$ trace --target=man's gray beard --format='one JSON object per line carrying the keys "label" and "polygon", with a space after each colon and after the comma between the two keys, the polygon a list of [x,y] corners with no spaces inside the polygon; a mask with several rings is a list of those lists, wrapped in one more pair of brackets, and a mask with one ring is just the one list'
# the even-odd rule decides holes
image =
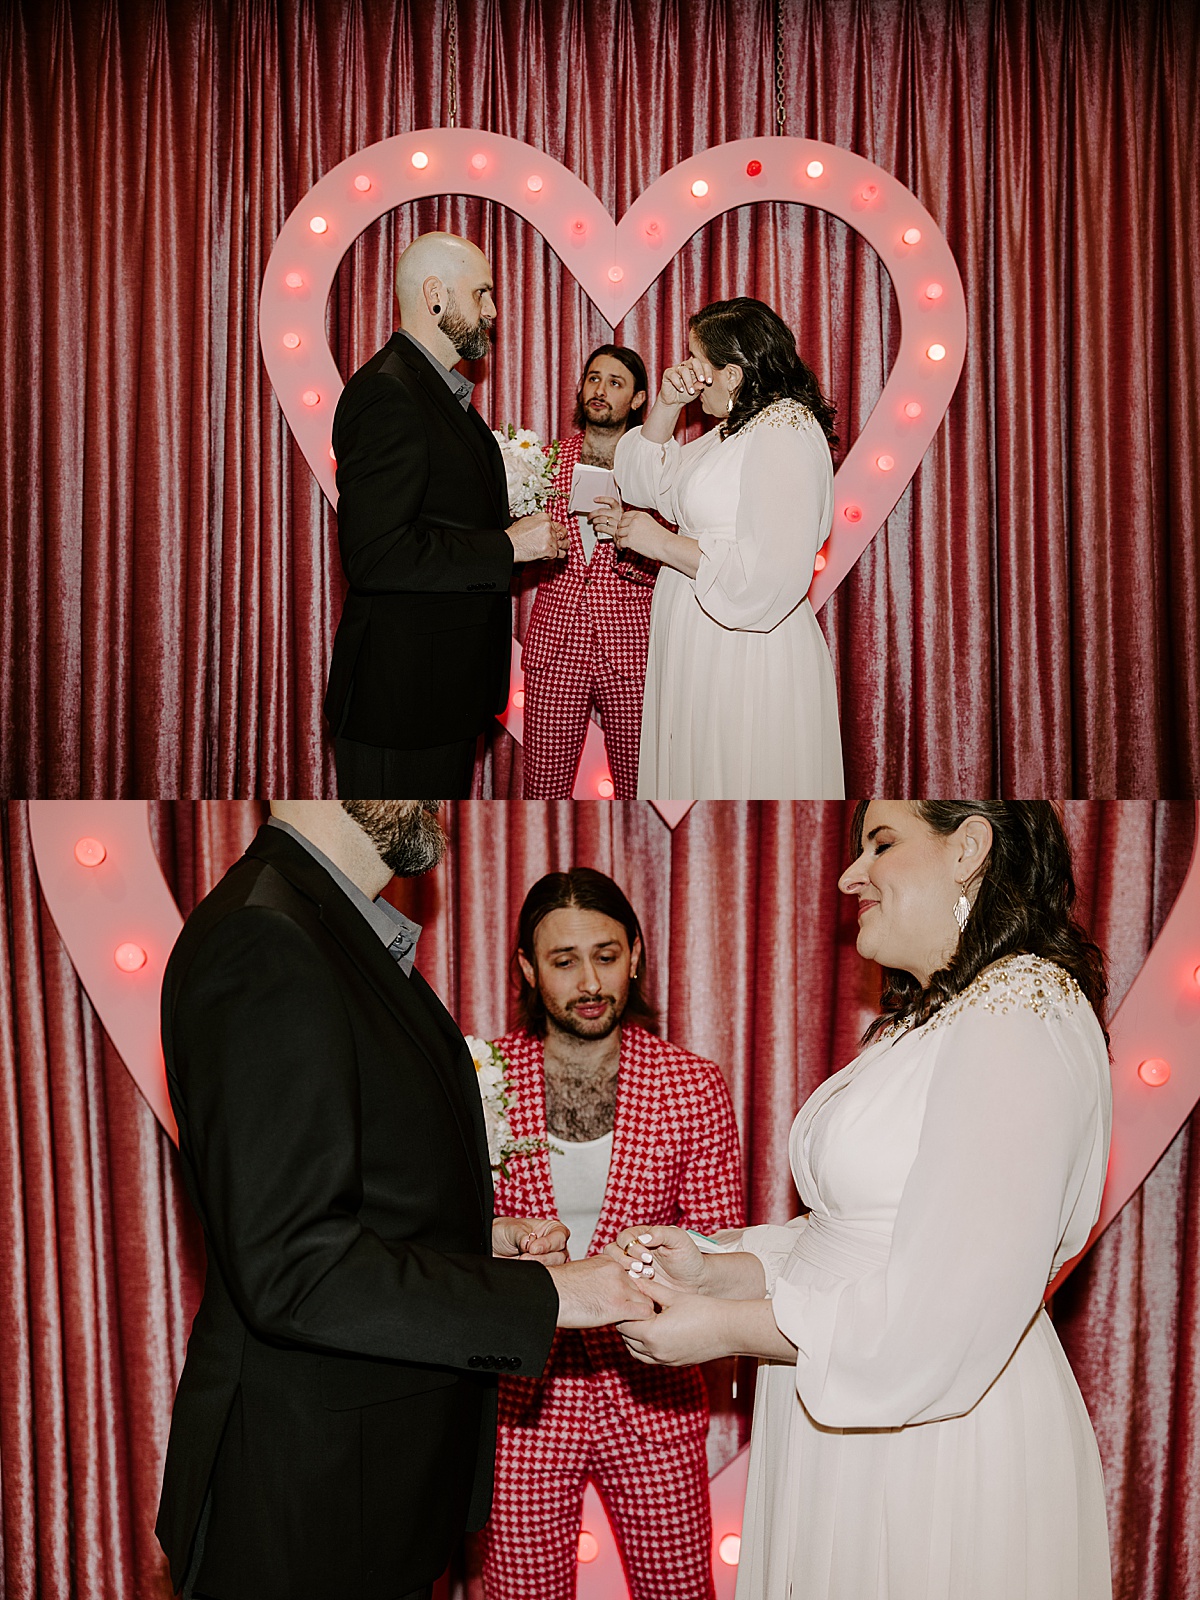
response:
{"label": "man's gray beard", "polygon": [[455,296],[448,292],[446,308],[440,324],[441,331],[448,337],[463,360],[472,361],[482,359],[489,352],[491,323],[482,318],[473,327],[468,325],[462,314]]}
{"label": "man's gray beard", "polygon": [[369,838],[383,863],[398,877],[412,877],[430,871],[440,863],[446,851],[447,839],[438,814],[442,801],[363,801],[347,800],[341,802],[343,808]]}

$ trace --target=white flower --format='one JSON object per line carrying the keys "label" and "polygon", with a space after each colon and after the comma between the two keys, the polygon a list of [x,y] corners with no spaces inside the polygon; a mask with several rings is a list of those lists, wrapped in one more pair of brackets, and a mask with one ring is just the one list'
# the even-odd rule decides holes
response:
{"label": "white flower", "polygon": [[507,1063],[492,1043],[474,1036],[464,1036],[475,1069],[481,1096],[490,1166],[502,1178],[507,1177],[508,1163],[516,1156],[529,1155],[548,1147],[548,1141],[529,1138],[515,1139],[509,1120],[508,1109],[516,1101],[509,1081]]}
{"label": "white flower", "polygon": [[556,441],[545,447],[535,431],[516,428],[510,423],[505,430],[492,430],[499,444],[504,461],[510,509],[515,516],[527,515],[543,508],[551,493],[555,465],[559,447]]}

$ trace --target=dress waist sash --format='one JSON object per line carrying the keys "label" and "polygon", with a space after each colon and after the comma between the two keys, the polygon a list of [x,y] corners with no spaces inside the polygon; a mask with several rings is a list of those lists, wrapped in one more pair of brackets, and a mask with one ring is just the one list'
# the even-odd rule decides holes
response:
{"label": "dress waist sash", "polygon": [[810,1213],[806,1227],[800,1229],[791,1256],[840,1275],[856,1278],[886,1265],[890,1255],[891,1237],[890,1232],[856,1223]]}

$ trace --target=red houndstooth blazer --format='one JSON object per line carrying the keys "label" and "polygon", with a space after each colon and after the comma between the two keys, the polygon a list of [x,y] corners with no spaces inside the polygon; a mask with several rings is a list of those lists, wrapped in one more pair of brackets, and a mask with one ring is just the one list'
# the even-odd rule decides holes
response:
{"label": "red houndstooth blazer", "polygon": [[[719,1067],[634,1025],[623,1025],[612,1157],[602,1211],[587,1254],[596,1254],[630,1222],[685,1225],[706,1233],[744,1225],[738,1132],[729,1095]],[[542,1379],[500,1379],[500,1419],[507,1426],[538,1425],[549,1445],[581,1424],[580,1384],[596,1387],[641,1436],[664,1440],[702,1432],[707,1426],[707,1393],[698,1368],[654,1368],[632,1360],[615,1329],[558,1332]],[[542,1040],[520,1029],[494,1041],[507,1062],[515,1099],[509,1114],[514,1135],[546,1139]],[[543,1217],[556,1215],[549,1154],[546,1150],[511,1161],[507,1178],[496,1177],[496,1215]]]}
{"label": "red houndstooth blazer", "polygon": [[650,612],[658,564],[630,551],[618,560],[620,553],[609,541],[597,541],[590,563],[586,561],[578,517],[566,514],[573,468],[580,460],[585,434],[578,433],[562,441],[555,471],[554,489],[546,508],[551,516],[569,526],[570,546],[567,561],[554,564],[540,584],[522,645],[522,668],[534,672],[548,669],[562,649],[580,608],[586,603],[605,658],[620,677],[644,677],[648,647]]}

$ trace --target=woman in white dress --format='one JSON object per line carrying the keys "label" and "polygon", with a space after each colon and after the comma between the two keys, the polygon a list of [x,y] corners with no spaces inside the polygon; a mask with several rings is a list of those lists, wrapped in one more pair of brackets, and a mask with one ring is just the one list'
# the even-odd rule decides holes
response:
{"label": "woman in white dress", "polygon": [[790,1132],[790,1167],[809,1212],[784,1226],[751,1227],[704,1255],[680,1229],[628,1228],[615,1243],[661,1309],[651,1320],[622,1326],[631,1351],[670,1364],[741,1353],[761,1356],[737,1600],[1106,1600],[1111,1588],[1101,1463],[1084,1403],[1042,1302],[1047,1282],[1084,1245],[1098,1212],[1109,1147],[1111,1095],[1106,1039],[1097,1015],[1105,993],[1102,958],[1070,916],[1074,892],[1067,841],[1048,802],[872,802],[855,816],[855,859],[839,886],[858,899],[858,952],[885,967],[883,1009],[860,1056],[810,1096]]}
{"label": "woman in white dress", "polygon": [[[613,470],[624,501],[653,508],[680,528],[673,534],[645,511],[623,509],[615,500],[592,521],[598,532],[663,564],[653,598],[639,758],[638,795],[651,799],[840,797],[844,790],[835,680],[829,653],[807,597],[816,555],[830,532],[833,499],[832,412],[782,320],[761,301],[744,298],[710,304],[690,320],[688,360],[664,373],[659,395],[644,425],[624,433],[617,446]],[[722,420],[716,428],[681,448],[672,438],[682,411],[698,394],[703,411]]]}

